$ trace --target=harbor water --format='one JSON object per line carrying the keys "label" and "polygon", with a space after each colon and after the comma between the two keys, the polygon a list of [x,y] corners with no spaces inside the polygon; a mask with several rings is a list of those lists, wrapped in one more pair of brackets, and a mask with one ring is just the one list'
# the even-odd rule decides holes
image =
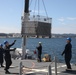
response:
{"label": "harbor water", "polygon": [[[43,55],[46,54],[50,54],[52,58],[53,61],[54,57],[55,56],[56,56],[59,63],[62,62],[64,62],[64,56],[61,56],[61,54],[63,51],[65,47],[66,42],[66,38],[27,38],[26,47],[28,49],[32,51],[36,50],[37,45],[38,47],[38,42],[42,42],[43,50],[42,51]],[[22,38],[0,38],[0,43],[4,44],[2,43],[6,40],[10,43],[14,42],[13,41],[13,40],[17,40],[15,45],[11,47],[16,48],[21,48],[22,46]],[[71,63],[76,63],[76,39],[74,38],[72,38],[72,43],[71,41],[72,45],[72,58]]]}

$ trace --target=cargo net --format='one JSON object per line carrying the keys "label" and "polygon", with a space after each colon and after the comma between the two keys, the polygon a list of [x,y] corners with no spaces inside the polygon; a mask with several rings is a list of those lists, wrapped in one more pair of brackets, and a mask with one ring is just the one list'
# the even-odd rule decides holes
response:
{"label": "cargo net", "polygon": [[[21,19],[22,19],[22,26],[21,33],[22,35],[33,36],[31,35],[38,36],[43,36],[43,37],[47,36],[51,37],[51,28],[52,22],[52,18],[49,18],[46,10],[44,0],[34,0],[36,1],[30,0],[29,8],[31,9],[31,5],[33,2],[34,9],[30,10],[28,14],[24,13],[24,17],[23,15]],[[43,7],[45,11],[46,16],[40,16],[40,7],[41,1],[43,6]],[[25,21],[26,19],[27,18],[27,21]],[[31,14],[30,16],[28,15]],[[32,6],[32,8],[33,8],[33,7]],[[43,14],[42,13],[42,15],[43,15]],[[26,16],[27,16],[28,17],[26,17]]]}

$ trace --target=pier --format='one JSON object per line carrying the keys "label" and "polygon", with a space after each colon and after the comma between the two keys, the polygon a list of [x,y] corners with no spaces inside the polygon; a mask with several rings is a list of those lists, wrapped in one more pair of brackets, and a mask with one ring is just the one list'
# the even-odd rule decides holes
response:
{"label": "pier", "polygon": [[[5,74],[4,68],[0,68],[0,75],[20,75],[20,62],[22,62],[22,72],[21,70],[22,74],[23,75],[49,75],[48,72],[48,66],[51,65],[51,70],[50,68],[51,74],[52,75],[56,75],[55,70],[55,62],[38,62],[35,60],[25,59],[27,60],[21,60],[17,59],[19,60],[14,60],[12,59],[13,62],[11,66],[10,67],[9,72],[10,70],[10,74]],[[57,75],[76,75],[76,65],[75,64],[71,64],[72,66],[72,70],[68,71],[66,71],[66,67],[65,63],[57,63]]]}

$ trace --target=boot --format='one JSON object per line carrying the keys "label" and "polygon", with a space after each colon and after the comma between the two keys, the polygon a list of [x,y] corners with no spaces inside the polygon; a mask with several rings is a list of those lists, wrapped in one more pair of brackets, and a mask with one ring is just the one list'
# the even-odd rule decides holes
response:
{"label": "boot", "polygon": [[5,67],[2,65],[1,63],[1,67]]}
{"label": "boot", "polygon": [[9,74],[11,73],[7,70],[5,70],[5,74]]}

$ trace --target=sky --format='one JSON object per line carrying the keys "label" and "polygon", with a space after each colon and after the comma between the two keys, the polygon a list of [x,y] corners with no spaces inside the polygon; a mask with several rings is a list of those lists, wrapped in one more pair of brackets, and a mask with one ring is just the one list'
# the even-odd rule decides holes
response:
{"label": "sky", "polygon": [[[39,0],[39,15],[45,16],[47,16],[48,15],[48,17],[52,18],[52,33],[60,34],[69,33],[67,34],[72,33],[76,34],[76,0],[43,0]],[[0,0],[0,33],[21,33],[21,17],[23,13],[24,7],[24,0]],[[37,3],[35,6],[35,1],[37,0],[30,0],[30,4],[29,9],[31,10],[31,14],[34,14],[34,10],[36,15],[37,13],[38,15],[38,7]],[[45,8],[44,8],[43,2],[41,1],[44,1],[45,6]],[[46,11],[45,11],[45,9],[46,7],[46,10]],[[46,14],[46,13],[47,10],[47,15]]]}

